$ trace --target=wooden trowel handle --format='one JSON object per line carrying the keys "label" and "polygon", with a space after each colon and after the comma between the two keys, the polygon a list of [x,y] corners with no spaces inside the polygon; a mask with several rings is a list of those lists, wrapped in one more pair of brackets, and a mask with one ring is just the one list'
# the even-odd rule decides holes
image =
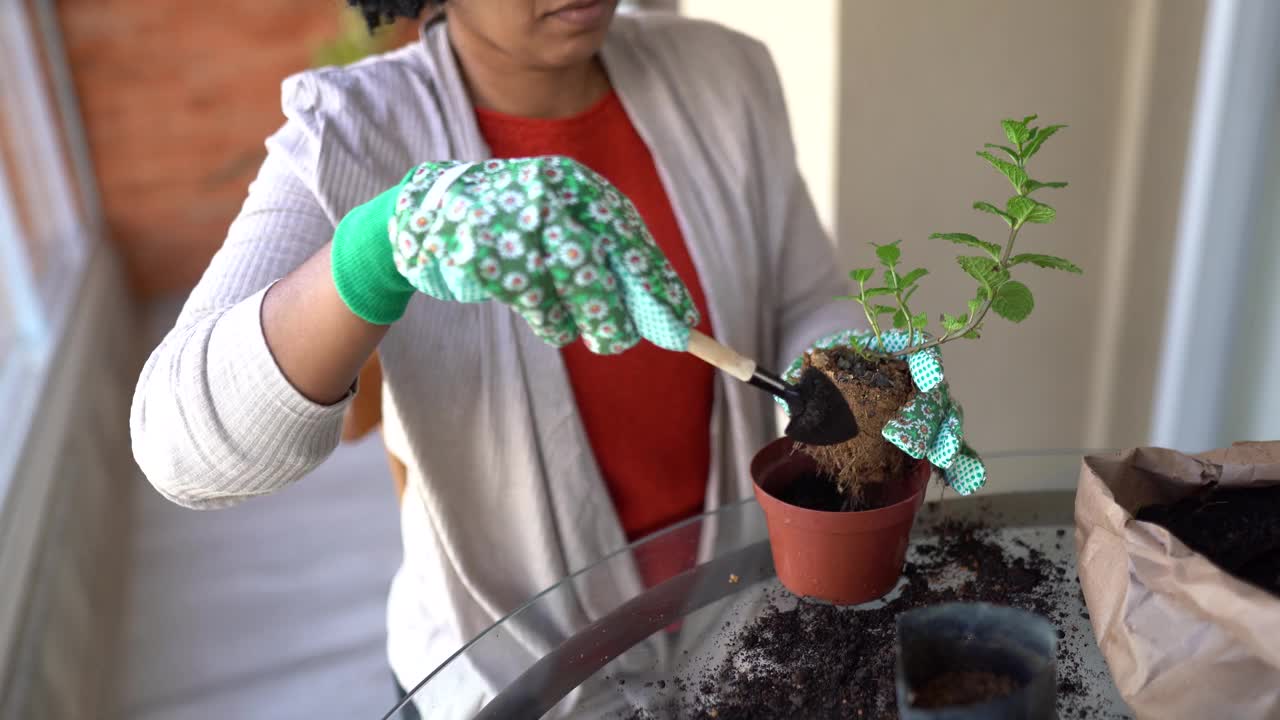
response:
{"label": "wooden trowel handle", "polygon": [[715,367],[744,382],[750,382],[757,369],[756,362],[723,345],[712,338],[695,330],[691,330],[688,345],[688,352]]}

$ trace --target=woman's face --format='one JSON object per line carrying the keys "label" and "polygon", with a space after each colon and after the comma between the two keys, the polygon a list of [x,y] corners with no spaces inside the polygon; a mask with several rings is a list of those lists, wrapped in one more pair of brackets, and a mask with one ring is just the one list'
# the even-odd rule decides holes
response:
{"label": "woman's face", "polygon": [[451,26],[469,33],[522,66],[538,69],[554,69],[575,64],[590,58],[600,49],[616,8],[617,0],[448,0],[445,6]]}

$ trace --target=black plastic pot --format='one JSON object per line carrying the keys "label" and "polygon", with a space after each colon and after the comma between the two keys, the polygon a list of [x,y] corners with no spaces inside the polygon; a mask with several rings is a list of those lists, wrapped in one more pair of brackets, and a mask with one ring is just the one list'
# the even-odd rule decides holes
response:
{"label": "black plastic pot", "polygon": [[[951,603],[906,612],[899,616],[897,624],[897,696],[899,715],[902,720],[1051,720],[1056,717],[1056,631],[1047,619],[1037,614],[1013,608],[982,603]],[[914,706],[915,694],[940,674],[958,671],[989,672],[1010,677],[1018,687],[1012,694],[980,703],[927,708]]]}

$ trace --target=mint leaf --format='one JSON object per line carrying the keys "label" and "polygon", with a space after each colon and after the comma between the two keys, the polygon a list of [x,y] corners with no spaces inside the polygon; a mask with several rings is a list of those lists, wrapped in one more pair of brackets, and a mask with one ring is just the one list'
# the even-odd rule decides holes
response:
{"label": "mint leaf", "polygon": [[1069,183],[1056,181],[1050,182],[1043,182],[1035,180],[1028,180],[1025,192],[1029,194],[1034,191],[1043,188],[1049,188],[1054,189],[1067,187]]}
{"label": "mint leaf", "polygon": [[1056,216],[1056,210],[1050,206],[1042,203],[1037,202],[1034,209],[1026,218],[1026,222],[1041,224],[1047,224],[1052,222]]}
{"label": "mint leaf", "polygon": [[908,289],[903,296],[903,304],[907,303],[918,288],[918,285],[914,285]]}
{"label": "mint leaf", "polygon": [[1003,128],[1006,136],[1009,140],[1019,147],[1030,139],[1030,132],[1025,123],[1017,120],[1007,119],[1001,122]]}
{"label": "mint leaf", "polygon": [[978,152],[977,155],[985,160],[994,168],[1000,172],[1009,180],[1015,191],[1021,193],[1028,179],[1027,173],[1022,168],[1015,164],[1000,159],[988,152]]}
{"label": "mint leaf", "polygon": [[1021,282],[1015,281],[1008,281],[999,288],[991,307],[999,316],[1016,323],[1021,322],[1031,313],[1034,306],[1034,301],[1029,288]]}
{"label": "mint leaf", "polygon": [[997,244],[981,240],[971,234],[961,233],[934,233],[929,236],[932,239],[942,239],[957,244],[964,245],[980,249],[986,252],[994,260],[999,258],[1002,248]]}
{"label": "mint leaf", "polygon": [[854,270],[849,273],[851,279],[860,284],[867,282],[874,274],[874,268],[860,268]]}
{"label": "mint leaf", "polygon": [[896,240],[895,242],[883,245],[876,245],[876,255],[883,264],[890,266],[894,265],[899,261],[901,253]]}
{"label": "mint leaf", "polygon": [[1037,130],[1023,149],[1024,160],[1035,155],[1046,140],[1060,130],[1066,127],[1066,125],[1052,125],[1037,129]]}
{"label": "mint leaf", "polygon": [[892,314],[897,312],[897,308],[886,305],[872,305],[871,310],[877,315]]}
{"label": "mint leaf", "polygon": [[966,339],[973,339],[975,340],[980,338],[979,328],[975,328],[975,329],[965,333],[962,337]]}
{"label": "mint leaf", "polygon": [[901,288],[900,281],[900,277],[891,266],[884,271],[884,282],[886,286],[895,292]]}
{"label": "mint leaf", "polygon": [[901,278],[900,285],[902,287],[909,287],[928,274],[927,270],[923,268],[917,268]]}
{"label": "mint leaf", "polygon": [[963,270],[981,284],[983,288],[992,287],[997,287],[1008,280],[1008,273],[1000,268],[998,262],[989,258],[974,256],[961,256],[956,259]]}
{"label": "mint leaf", "polygon": [[975,297],[967,302],[969,310],[966,323],[976,317],[982,306],[986,302],[987,294],[984,288],[979,288]]}
{"label": "mint leaf", "polygon": [[877,288],[866,289],[863,296],[868,298],[883,295],[890,295],[894,293],[893,289],[885,287],[879,287]]}
{"label": "mint leaf", "polygon": [[927,313],[922,312],[912,317],[912,327],[916,330],[922,330],[927,327],[928,321]]}
{"label": "mint leaf", "polygon": [[1008,214],[1013,217],[1017,224],[1021,224],[1027,221],[1028,217],[1035,211],[1037,204],[1035,200],[1022,196],[1014,196],[1008,200],[1006,209]]}
{"label": "mint leaf", "polygon": [[1021,159],[1018,153],[1013,149],[1003,145],[988,143],[984,143],[984,147],[994,149],[998,149],[1005,153],[1015,163],[1020,162]]}
{"label": "mint leaf", "polygon": [[1006,223],[1012,226],[1014,220],[1007,213],[987,202],[974,202],[973,208],[977,210],[997,215],[1005,219]]}
{"label": "mint leaf", "polygon": [[940,317],[941,324],[947,333],[953,333],[963,329],[966,323],[966,318],[943,313]]}
{"label": "mint leaf", "polygon": [[1014,256],[1009,261],[1010,266],[1029,263],[1041,268],[1054,269],[1083,275],[1082,269],[1073,263],[1063,258],[1049,255],[1028,253]]}
{"label": "mint leaf", "polygon": [[1024,125],[1028,125],[1039,117],[1037,116],[1039,115],[1033,114],[1023,118],[1022,122]]}
{"label": "mint leaf", "polygon": [[907,315],[900,309],[895,311],[893,318],[893,325],[895,329],[907,329]]}

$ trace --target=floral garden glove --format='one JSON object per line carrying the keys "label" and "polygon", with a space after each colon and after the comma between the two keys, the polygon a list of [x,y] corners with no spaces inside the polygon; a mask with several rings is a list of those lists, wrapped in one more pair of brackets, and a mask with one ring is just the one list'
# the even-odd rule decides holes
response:
{"label": "floral garden glove", "polygon": [[[905,359],[918,391],[914,398],[900,409],[897,415],[886,423],[882,432],[884,438],[915,459],[926,458],[944,472],[947,483],[961,495],[969,495],[981,488],[986,480],[985,467],[977,454],[964,441],[963,414],[961,407],[952,401],[948,386],[944,379],[940,351],[935,347],[908,355]],[[871,332],[845,331],[825,337],[812,346],[817,349],[857,345],[870,349],[894,352],[908,346],[906,331],[893,330],[881,333],[883,348]],[[784,379],[795,383],[800,376],[802,359],[797,357],[784,374]]]}
{"label": "floral garden glove", "polygon": [[541,339],[560,348],[581,336],[589,350],[601,354],[621,353],[644,338],[666,349],[684,351],[699,315],[684,285],[658,247],[631,202],[604,178],[568,157],[543,157],[473,163],[425,163],[415,168],[397,185],[347,216],[335,234],[332,267],[340,294],[354,313],[372,322],[392,323],[402,314],[414,290],[444,301],[473,302],[497,300],[517,311]]}
{"label": "floral garden glove", "polygon": [[395,267],[411,286],[438,299],[465,302],[496,300],[513,308],[542,340],[560,348],[580,336],[590,351],[602,354],[621,353],[643,338],[669,350],[683,351],[699,316],[687,289],[654,241],[631,202],[600,175],[567,157],[545,157],[491,161],[476,164],[428,163],[417,168],[396,198],[393,234]]}

